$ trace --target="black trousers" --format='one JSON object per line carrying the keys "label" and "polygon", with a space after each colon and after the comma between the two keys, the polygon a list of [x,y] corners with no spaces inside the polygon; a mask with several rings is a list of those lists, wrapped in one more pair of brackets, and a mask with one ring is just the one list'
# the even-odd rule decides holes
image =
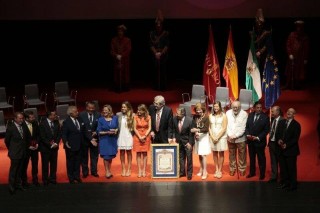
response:
{"label": "black trousers", "polygon": [[89,161],[89,152],[90,154],[90,170],[91,174],[97,174],[97,169],[98,159],[99,153],[98,146],[93,146],[90,141],[89,141],[84,144],[82,144],[81,158],[81,162],[82,174],[87,176],[89,173],[89,165],[88,167]]}
{"label": "black trousers", "polygon": [[269,147],[270,162],[271,168],[271,179],[278,179],[278,175],[279,161],[279,155],[278,146],[275,141],[269,141],[268,147]]}
{"label": "black trousers", "polygon": [[11,162],[9,172],[9,179],[8,181],[11,188],[15,188],[16,186],[21,185],[21,176],[22,170],[24,159],[11,159]]}
{"label": "black trousers", "polygon": [[[187,174],[187,176],[192,177],[193,171],[193,160],[192,149],[193,148],[189,149],[182,144],[180,142],[179,147],[179,155],[180,171],[180,175],[185,175]],[[186,172],[187,169],[187,173]]]}
{"label": "black trousers", "polygon": [[297,188],[297,156],[285,156],[282,154],[281,153],[279,157],[280,167],[280,183],[290,186],[292,188]]}
{"label": "black trousers", "polygon": [[69,181],[72,181],[76,179],[80,179],[80,164],[81,154],[81,150],[75,151],[71,151],[70,149],[67,149],[65,150],[66,154],[66,159],[67,171],[67,175],[69,179]]}
{"label": "black trousers", "polygon": [[41,152],[42,171],[42,179],[43,183],[47,183],[51,181],[56,181],[57,164],[58,156],[58,149],[53,149],[47,152]]}
{"label": "black trousers", "polygon": [[249,142],[248,145],[249,154],[250,164],[250,174],[255,175],[256,171],[256,158],[257,156],[260,173],[260,177],[261,176],[265,177],[266,165],[265,146],[256,146],[253,144],[257,142]]}
{"label": "black trousers", "polygon": [[29,162],[31,158],[31,166],[32,181],[33,183],[37,183],[38,181],[38,168],[39,154],[38,150],[32,150],[28,149],[26,153],[26,156],[23,162],[21,178],[22,180],[22,184],[24,184],[28,182],[27,173]]}

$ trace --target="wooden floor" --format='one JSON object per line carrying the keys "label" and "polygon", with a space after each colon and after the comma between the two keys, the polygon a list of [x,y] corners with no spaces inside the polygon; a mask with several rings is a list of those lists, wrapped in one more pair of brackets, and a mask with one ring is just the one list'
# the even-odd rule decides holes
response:
{"label": "wooden floor", "polygon": [[297,191],[287,192],[276,188],[275,184],[270,184],[266,182],[144,182],[116,183],[112,183],[60,184],[44,187],[36,187],[30,188],[26,191],[19,191],[14,195],[9,195],[7,185],[0,185],[0,194],[1,212],[8,213],[23,213],[30,212],[34,213],[67,212],[75,212],[79,213],[84,212],[96,213],[107,212],[119,212],[123,213],[130,212],[152,213],[159,212],[190,212],[199,213],[203,212],[228,213],[243,213],[257,212],[261,213],[288,212],[292,213],[299,212],[307,213],[308,212],[320,212],[320,182],[301,182]]}

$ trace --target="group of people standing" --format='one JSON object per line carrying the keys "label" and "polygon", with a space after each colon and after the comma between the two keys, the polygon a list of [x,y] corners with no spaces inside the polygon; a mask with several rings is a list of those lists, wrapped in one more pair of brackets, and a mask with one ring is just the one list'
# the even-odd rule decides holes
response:
{"label": "group of people standing", "polygon": [[[258,161],[259,173],[259,180],[264,180],[266,173],[266,160],[265,149],[268,145],[270,154],[271,166],[271,176],[268,183],[279,182],[278,188],[284,189],[288,191],[296,190],[297,186],[297,157],[300,153],[298,144],[301,132],[301,127],[298,121],[294,119],[296,112],[294,108],[289,108],[284,119],[281,110],[279,106],[273,106],[271,110],[271,119],[262,110],[262,104],[258,102],[254,104],[252,112],[248,113],[242,109],[240,101],[235,101],[231,104],[231,108],[226,112],[222,109],[220,101],[213,103],[212,113],[206,113],[206,106],[200,103],[195,105],[193,117],[187,116],[184,108],[178,108],[175,115],[169,125],[168,143],[179,143],[180,169],[180,177],[187,176],[187,180],[191,180],[193,175],[193,164],[192,153],[199,155],[200,169],[196,175],[201,177],[204,181],[208,176],[207,167],[207,157],[212,151],[215,168],[215,172],[213,176],[218,179],[222,178],[224,159],[224,152],[229,150],[229,175],[245,176],[249,178],[256,176],[256,160]],[[249,174],[246,176],[247,160],[247,149],[249,153],[250,165]]]}
{"label": "group of people standing", "polygon": [[13,122],[8,125],[5,138],[5,142],[11,162],[9,174],[9,190],[13,195],[16,189],[25,190],[28,186],[27,169],[30,158],[32,163],[32,180],[34,185],[38,186],[38,150],[41,154],[43,185],[56,184],[56,177],[59,142],[62,140],[66,155],[67,176],[71,184],[82,183],[80,175],[82,171],[82,178],[88,177],[89,173],[95,177],[99,177],[97,164],[99,156],[103,159],[105,170],[105,176],[108,180],[113,177],[112,168],[112,161],[120,152],[121,176],[126,177],[131,176],[132,166],[132,151],[136,151],[137,173],[138,178],[147,177],[147,157],[151,143],[169,144],[174,143],[179,144],[179,175],[189,180],[193,179],[193,154],[199,155],[200,168],[196,175],[203,180],[208,178],[207,163],[207,156],[212,153],[215,166],[214,177],[219,179],[223,177],[224,154],[229,149],[229,175],[245,176],[247,164],[247,144],[249,153],[250,165],[249,174],[245,177],[250,178],[256,175],[256,157],[258,160],[260,180],[265,179],[266,165],[265,149],[268,144],[270,156],[272,173],[269,182],[277,182],[279,177],[278,167],[280,167],[280,188],[294,191],[297,187],[297,157],[300,152],[298,143],[301,131],[301,126],[294,118],[296,111],[292,108],[288,109],[286,119],[282,118],[280,106],[272,106],[270,119],[262,110],[262,105],[259,101],[253,105],[253,112],[249,113],[241,109],[241,104],[238,100],[233,102],[230,109],[224,112],[220,102],[214,102],[210,113],[207,112],[207,107],[201,103],[197,103],[194,108],[194,113],[192,117],[188,116],[184,107],[177,108],[174,116],[172,109],[165,104],[164,96],[159,95],[154,98],[154,102],[148,107],[144,104],[139,104],[135,113],[129,101],[124,101],[121,105],[121,111],[114,114],[111,105],[104,105],[101,114],[95,110],[95,102],[87,101],[85,110],[79,113],[76,106],[69,106],[67,113],[69,117],[60,124],[55,111],[47,112],[46,117],[38,124],[33,113],[28,111],[24,113],[16,112]]}

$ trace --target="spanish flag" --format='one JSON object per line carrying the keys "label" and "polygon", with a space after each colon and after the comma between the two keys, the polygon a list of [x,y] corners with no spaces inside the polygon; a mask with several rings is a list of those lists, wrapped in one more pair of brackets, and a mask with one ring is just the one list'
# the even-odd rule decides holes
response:
{"label": "spanish flag", "polygon": [[220,86],[220,68],[215,47],[211,25],[209,25],[209,36],[208,47],[204,63],[203,74],[203,84],[205,88],[206,93],[211,104],[215,99],[216,92],[216,88]]}
{"label": "spanish flag", "polygon": [[237,99],[238,99],[239,94],[238,81],[238,70],[237,63],[234,51],[232,34],[231,27],[230,28],[228,42],[223,71],[223,76],[226,82],[226,87],[228,87],[230,92],[229,91],[230,100],[233,101]]}

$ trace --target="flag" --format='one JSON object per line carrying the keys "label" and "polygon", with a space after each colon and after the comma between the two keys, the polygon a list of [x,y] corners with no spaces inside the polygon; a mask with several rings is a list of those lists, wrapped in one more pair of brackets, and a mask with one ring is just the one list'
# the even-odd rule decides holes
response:
{"label": "flag", "polygon": [[226,82],[226,87],[228,87],[230,91],[229,95],[232,102],[233,101],[237,99],[238,99],[239,90],[238,85],[238,72],[237,63],[234,51],[233,43],[232,34],[231,28],[230,27],[228,42],[223,71],[223,76]]}
{"label": "flag", "polygon": [[267,55],[266,59],[263,73],[262,88],[265,94],[265,108],[268,109],[275,103],[280,96],[280,80],[278,68],[277,66],[277,62],[274,56],[274,53],[273,46],[271,38],[269,44],[267,44]]}
{"label": "flag", "polygon": [[209,36],[208,47],[204,63],[203,74],[203,84],[205,88],[206,93],[211,104],[215,99],[216,89],[216,88],[220,86],[220,68],[216,52],[215,47],[211,25],[209,25]]}
{"label": "flag", "polygon": [[254,43],[255,37],[254,32],[252,35],[248,57],[247,65],[246,70],[246,89],[251,90],[252,90],[252,99],[253,103],[259,101],[262,96],[261,83],[260,73],[258,63],[258,61],[255,54],[255,48]]}

